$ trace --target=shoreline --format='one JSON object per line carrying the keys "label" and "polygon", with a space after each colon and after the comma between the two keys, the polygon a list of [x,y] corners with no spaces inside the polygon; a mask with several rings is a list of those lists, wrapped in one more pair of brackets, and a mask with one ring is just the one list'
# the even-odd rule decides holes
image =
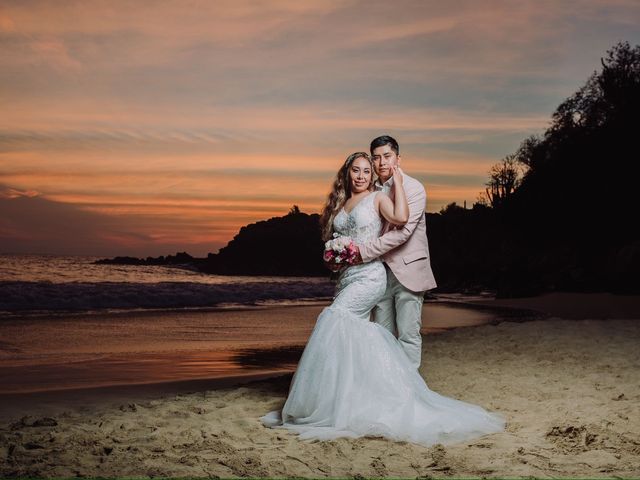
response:
{"label": "shoreline", "polygon": [[139,316],[156,316],[172,314],[241,312],[248,311],[256,311],[277,308],[300,308],[329,305],[332,298],[311,298],[309,299],[301,299],[290,302],[286,300],[281,302],[276,301],[251,304],[233,303],[199,307],[170,307],[119,309],[81,310],[55,310],[49,311],[43,310],[21,311],[0,311],[0,322],[4,320],[33,320],[41,318],[73,318],[85,316],[93,318],[116,318],[134,315]]}
{"label": "shoreline", "polygon": [[[632,294],[627,295],[602,292],[589,293],[577,292],[550,292],[534,296],[513,298],[477,297],[471,294],[468,299],[463,293],[458,296],[447,294],[426,297],[423,305],[446,305],[501,309],[513,309],[533,311],[551,316],[560,316],[564,318],[586,318],[590,316],[596,318],[640,318],[640,295]],[[111,318],[131,315],[144,316],[154,316],[166,314],[212,313],[268,310],[276,308],[301,308],[319,306],[328,306],[331,302],[331,297],[318,297],[293,300],[272,300],[253,303],[222,303],[214,306],[138,308],[125,309],[71,310],[54,310],[0,311],[0,320],[27,320],[52,317],[59,318],[89,316],[94,318],[107,317]]]}

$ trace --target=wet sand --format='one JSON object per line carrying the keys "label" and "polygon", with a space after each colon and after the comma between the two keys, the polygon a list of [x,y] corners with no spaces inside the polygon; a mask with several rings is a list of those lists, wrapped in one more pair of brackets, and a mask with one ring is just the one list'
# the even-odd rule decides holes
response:
{"label": "wet sand", "polygon": [[[0,319],[0,394],[40,392],[68,389],[88,389],[101,387],[219,379],[278,371],[285,373],[293,371],[318,315],[328,302],[317,302],[303,306],[246,307],[218,309],[118,312]],[[447,302],[428,303],[423,310],[423,335],[450,329],[530,316],[527,311]]]}
{"label": "wet sand", "polygon": [[[119,395],[47,411],[46,406],[30,415],[9,417],[0,424],[0,475],[67,476],[270,476],[335,477],[339,476],[392,477],[492,476],[511,477],[639,477],[640,467],[640,316],[627,317],[629,297],[610,299],[602,320],[578,315],[592,313],[593,309],[580,310],[570,319],[558,318],[549,307],[547,320],[511,321],[456,329],[424,337],[422,374],[432,390],[506,414],[508,424],[507,431],[456,445],[424,447],[377,438],[305,443],[289,432],[263,428],[258,417],[283,405],[291,375],[231,386],[196,383],[143,394],[125,389]],[[592,301],[589,296],[554,296],[555,309],[565,300],[584,306]],[[513,300],[522,308],[539,308],[544,299]]]}

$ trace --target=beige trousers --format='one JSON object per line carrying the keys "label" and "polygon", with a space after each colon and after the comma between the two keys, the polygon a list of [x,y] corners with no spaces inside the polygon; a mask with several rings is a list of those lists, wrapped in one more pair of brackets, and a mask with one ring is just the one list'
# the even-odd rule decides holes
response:
{"label": "beige trousers", "polygon": [[404,351],[417,370],[420,366],[421,360],[421,349],[422,339],[420,333],[422,322],[422,309],[424,292],[413,292],[402,285],[398,280],[389,267],[385,264],[387,275],[387,286],[384,296],[372,311],[372,321],[379,324],[387,329],[398,338]]}

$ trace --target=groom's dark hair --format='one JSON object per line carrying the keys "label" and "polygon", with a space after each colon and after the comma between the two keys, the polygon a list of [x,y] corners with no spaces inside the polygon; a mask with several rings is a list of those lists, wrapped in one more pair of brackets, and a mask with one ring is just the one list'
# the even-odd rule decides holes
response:
{"label": "groom's dark hair", "polygon": [[376,138],[371,142],[370,147],[370,153],[373,154],[374,149],[382,146],[389,145],[392,150],[399,156],[399,147],[398,143],[394,138],[390,136],[384,135],[385,136],[380,136]]}

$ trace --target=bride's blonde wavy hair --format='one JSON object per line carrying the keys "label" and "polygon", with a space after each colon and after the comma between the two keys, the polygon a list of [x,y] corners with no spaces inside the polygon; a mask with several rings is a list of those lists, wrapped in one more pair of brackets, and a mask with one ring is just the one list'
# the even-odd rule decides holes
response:
{"label": "bride's blonde wavy hair", "polygon": [[365,158],[370,164],[372,174],[370,183],[366,189],[372,190],[374,182],[374,172],[372,160],[366,152],[355,152],[347,157],[343,165],[337,173],[333,185],[331,192],[329,194],[320,218],[320,224],[323,241],[326,241],[332,238],[333,230],[333,220],[345,203],[351,196],[351,191],[349,187],[349,169],[354,160],[361,158]]}

